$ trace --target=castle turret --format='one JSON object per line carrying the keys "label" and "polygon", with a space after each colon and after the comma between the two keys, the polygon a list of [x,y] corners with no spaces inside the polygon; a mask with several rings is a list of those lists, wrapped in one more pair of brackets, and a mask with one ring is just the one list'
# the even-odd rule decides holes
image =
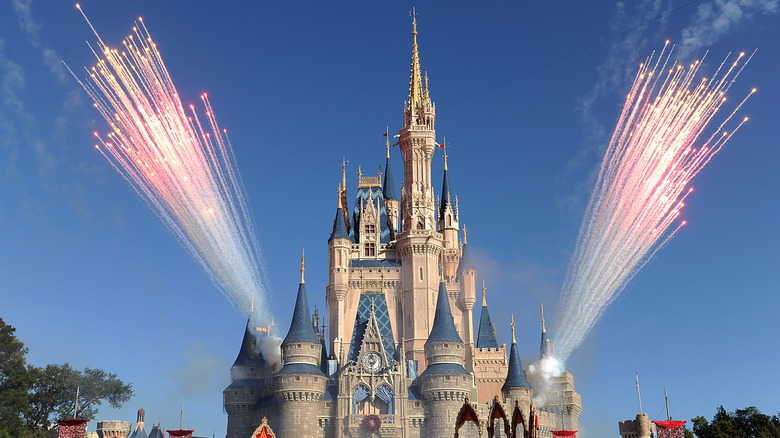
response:
{"label": "castle turret", "polygon": [[512,336],[512,341],[510,349],[508,370],[505,382],[501,389],[502,395],[507,401],[508,406],[514,404],[514,400],[518,400],[520,408],[527,412],[525,407],[529,406],[533,397],[533,390],[526,377],[519,355],[516,343],[514,318],[512,314],[511,324]]}
{"label": "castle turret", "polygon": [[261,333],[252,321],[253,315],[253,307],[248,318],[239,353],[230,370],[231,383],[223,392],[223,406],[228,415],[228,422],[227,426],[228,436],[240,436],[252,433],[254,421],[250,413],[251,409],[262,395],[270,394],[273,370],[273,365],[266,362],[260,351],[257,336],[267,336],[267,330]]}
{"label": "castle turret", "polygon": [[279,406],[279,424],[274,426],[279,436],[317,436],[319,431],[316,413],[325,390],[327,379],[320,368],[321,345],[312,328],[304,278],[304,261],[302,257],[301,266],[301,278],[290,328],[281,345],[282,357],[284,365],[274,378],[274,394]]}
{"label": "castle turret", "polygon": [[497,395],[501,393],[501,386],[505,379],[508,369],[507,365],[506,344],[498,345],[495,334],[495,330],[488,311],[485,284],[483,279],[482,288],[482,307],[474,351],[474,371],[478,395],[477,399],[478,403],[488,403]]}
{"label": "castle turret", "polygon": [[[438,218],[438,228],[444,237],[444,243],[445,249],[451,249],[456,250],[458,246],[458,234],[459,230],[458,215],[454,197],[450,187],[446,149],[446,144],[442,144],[444,151],[444,170],[442,188]],[[449,277],[454,277],[457,266],[457,258],[454,263],[445,263],[445,274]]]}
{"label": "castle turret", "polygon": [[328,338],[331,342],[330,351],[334,353],[340,351],[343,343],[350,341],[344,339],[347,322],[345,322],[346,311],[345,300],[349,287],[349,271],[351,243],[346,225],[345,212],[340,189],[339,200],[333,224],[332,232],[328,240],[329,256],[329,279],[326,291],[326,299],[328,310],[329,333]]}
{"label": "castle turret", "polygon": [[133,432],[130,436],[130,438],[148,438],[146,433],[144,424],[145,414],[145,410],[141,407],[137,412],[137,420],[135,428]]}
{"label": "castle turret", "polygon": [[396,194],[395,187],[390,158],[389,135],[387,135],[386,146],[386,164],[383,185],[383,193],[387,214],[387,220],[391,233],[392,238],[395,239],[399,231],[398,224],[400,217],[400,202]]}
{"label": "castle turret", "polygon": [[463,310],[461,323],[464,328],[464,341],[467,345],[466,354],[466,366],[469,371],[474,371],[474,340],[473,329],[474,325],[473,316],[473,308],[476,301],[476,269],[471,258],[467,241],[467,230],[464,224],[463,231],[463,243],[460,250],[460,256],[456,276],[460,289],[460,293],[459,304]]}
{"label": "castle turret", "polygon": [[435,317],[431,331],[424,348],[428,366],[417,380],[424,403],[426,419],[426,437],[447,437],[451,436],[456,414],[466,398],[471,392],[473,385],[471,376],[464,367],[465,346],[455,327],[444,281],[441,281],[439,288]]}

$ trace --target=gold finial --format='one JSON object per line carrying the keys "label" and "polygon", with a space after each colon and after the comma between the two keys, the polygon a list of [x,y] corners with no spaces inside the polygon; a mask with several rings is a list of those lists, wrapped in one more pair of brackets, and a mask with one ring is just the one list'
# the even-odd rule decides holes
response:
{"label": "gold finial", "polygon": [[444,169],[445,171],[448,170],[447,157],[446,142],[446,138],[447,137],[443,138],[443,142],[440,146],[444,149],[443,153],[444,161]]}
{"label": "gold finial", "polygon": [[341,209],[343,208],[342,203],[342,198],[341,193],[342,195],[342,188],[340,184],[339,187],[337,194],[338,200],[338,208]]}
{"label": "gold finial", "polygon": [[464,223],[463,230],[463,244],[466,245],[467,243],[467,229]]}
{"label": "gold finial", "polygon": [[487,307],[486,298],[486,294],[485,281],[483,278],[482,285],[482,299],[483,297],[482,305],[483,307]]}
{"label": "gold finial", "polygon": [[511,316],[511,322],[512,340],[512,344],[516,344],[515,333],[515,324],[513,314]]}
{"label": "gold finial", "polygon": [[250,313],[254,313],[254,298],[255,300],[254,294],[252,294],[251,301]]}
{"label": "gold finial", "polygon": [[426,100],[426,104],[429,99],[428,79],[427,71],[425,71],[424,78],[424,96]]}
{"label": "gold finial", "polygon": [[385,134],[386,142],[386,158],[389,159],[390,157],[390,153],[389,134],[389,126],[386,126],[386,136]]}
{"label": "gold finial", "polygon": [[544,317],[543,308],[543,303],[540,308],[541,315],[542,319],[543,333],[546,333],[545,321]]}
{"label": "gold finial", "polygon": [[342,165],[342,190],[346,191],[346,168],[347,162],[343,156]]}
{"label": "gold finial", "polygon": [[300,268],[301,274],[301,278],[300,283],[305,283],[304,279],[305,263],[305,249],[303,249],[302,252],[301,264]]}
{"label": "gold finial", "polygon": [[358,174],[359,180],[362,176],[362,170],[360,165],[359,164]]}

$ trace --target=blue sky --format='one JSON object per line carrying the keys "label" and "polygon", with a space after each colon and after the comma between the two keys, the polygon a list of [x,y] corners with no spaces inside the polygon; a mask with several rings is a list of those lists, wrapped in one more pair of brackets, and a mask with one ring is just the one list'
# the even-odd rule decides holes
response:
{"label": "blue sky", "polygon": [[[776,0],[657,1],[619,3],[562,1],[497,3],[431,2],[417,3],[421,62],[429,74],[431,95],[437,106],[437,135],[449,143],[449,174],[475,258],[488,287],[488,301],[501,343],[509,341],[509,313],[515,313],[521,356],[531,360],[539,350],[539,302],[553,312],[596,171],[637,64],[667,39],[683,44],[679,54],[686,63],[710,48],[706,74],[730,51],[759,51],[731,90],[734,98],[759,88],[742,112],[752,119],[696,179],[682,215],[689,223],[638,275],[567,364],[584,404],[580,427],[583,437],[617,436],[617,420],[632,418],[638,412],[633,374],[639,371],[645,411],[654,419],[663,409],[663,387],[668,387],[674,417],[712,416],[717,405],[732,409],[753,405],[767,413],[777,413],[780,355],[777,351],[780,223],[779,123],[780,119],[780,6]],[[86,96],[58,62],[63,59],[76,71],[95,62],[85,42],[95,39],[71,2],[13,1],[0,6],[0,317],[17,328],[32,364],[60,363],[103,368],[134,384],[136,396],[119,412],[104,406],[98,419],[134,420],[137,408],[145,407],[147,422],[176,427],[180,404],[184,403],[185,423],[203,435],[226,432],[220,391],[228,384],[228,369],[237,354],[246,317],[228,303],[139,197],[93,148],[92,132],[107,130]],[[399,129],[408,86],[411,45],[410,7],[392,2],[257,2],[219,6],[212,2],[86,2],[81,4],[106,42],[116,46],[142,15],[186,104],[207,91],[221,124],[229,130],[253,211],[277,318],[287,324],[294,301],[301,247],[307,250],[307,280],[311,304],[324,309],[327,240],[334,211],[342,157],[348,158],[349,191],[355,193],[358,164],[367,175],[384,163],[383,131]],[[434,157],[434,181],[441,179],[441,156]],[[392,158],[400,182],[401,156],[395,149]]]}

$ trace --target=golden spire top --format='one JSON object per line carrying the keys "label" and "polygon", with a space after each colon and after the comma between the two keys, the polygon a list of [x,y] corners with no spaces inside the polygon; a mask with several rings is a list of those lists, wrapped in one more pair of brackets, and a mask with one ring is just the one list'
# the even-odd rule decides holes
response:
{"label": "golden spire top", "polygon": [[516,344],[515,333],[515,324],[513,314],[511,316],[511,322],[512,340],[512,344]]}
{"label": "golden spire top", "polygon": [[302,252],[301,264],[300,268],[301,274],[301,278],[300,283],[305,283],[304,279],[305,265],[305,249],[303,249]]}
{"label": "golden spire top", "polygon": [[465,225],[464,223],[463,230],[463,243],[464,245],[467,244],[467,230]]}
{"label": "golden spire top", "polygon": [[337,194],[338,200],[338,207],[339,209],[343,209],[341,192],[342,194],[342,188],[340,184],[339,187]]}
{"label": "golden spire top", "polygon": [[359,178],[362,177],[362,170],[360,165],[359,164],[358,172],[358,176]]}
{"label": "golden spire top", "polygon": [[389,159],[390,157],[390,153],[389,134],[389,126],[386,126],[386,136],[385,134],[386,142],[386,158]]}
{"label": "golden spire top", "polygon": [[417,37],[416,11],[413,7],[411,14],[413,18],[413,45],[412,62],[410,82],[409,107],[408,110],[415,110],[421,106],[423,97],[423,90],[419,56],[418,50]]}
{"label": "golden spire top", "polygon": [[444,150],[443,152],[444,164],[444,170],[447,171],[448,169],[447,158],[448,158],[446,150],[446,137],[444,137],[441,146]]}
{"label": "golden spire top", "polygon": [[252,294],[251,301],[250,313],[254,313],[254,301],[255,299],[254,294]]}
{"label": "golden spire top", "polygon": [[483,278],[482,285],[482,296],[483,300],[482,301],[482,305],[483,307],[487,307],[486,298],[486,294],[485,281]]}
{"label": "golden spire top", "polygon": [[541,315],[542,319],[542,325],[543,333],[546,333],[545,321],[544,317],[543,308],[543,303],[540,308]]}

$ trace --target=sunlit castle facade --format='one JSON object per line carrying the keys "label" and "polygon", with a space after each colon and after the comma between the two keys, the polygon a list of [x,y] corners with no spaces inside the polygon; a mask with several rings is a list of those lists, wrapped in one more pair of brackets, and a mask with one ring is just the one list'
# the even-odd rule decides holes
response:
{"label": "sunlit castle facade", "polygon": [[[265,362],[257,345],[266,332],[247,323],[241,350],[230,372],[232,382],[224,391],[224,406],[228,416],[227,438],[249,438],[265,417],[278,437],[453,437],[457,415],[467,398],[474,404],[485,429],[488,411],[497,399],[509,413],[517,402],[528,418],[534,391],[527,379],[517,351],[513,323],[511,351],[497,343],[482,284],[481,307],[475,334],[474,307],[477,302],[477,271],[470,258],[465,227],[462,223],[457,198],[450,187],[445,148],[442,191],[435,191],[431,169],[434,152],[441,147],[435,137],[436,108],[429,93],[427,73],[423,76],[418,52],[416,20],[414,16],[410,89],[398,142],[403,160],[403,183],[396,187],[388,144],[384,175],[364,176],[359,172],[353,207],[349,211],[346,174],[343,170],[336,211],[328,243],[327,327],[320,323],[320,315],[310,313],[302,266],[295,307],[289,330],[281,346],[283,365],[279,370]],[[576,429],[581,404],[570,373],[565,373],[554,383],[546,404],[537,406],[540,436],[550,436],[553,429]],[[540,355],[550,354],[550,343],[543,329]],[[477,436],[476,427],[460,429],[460,437]]]}

